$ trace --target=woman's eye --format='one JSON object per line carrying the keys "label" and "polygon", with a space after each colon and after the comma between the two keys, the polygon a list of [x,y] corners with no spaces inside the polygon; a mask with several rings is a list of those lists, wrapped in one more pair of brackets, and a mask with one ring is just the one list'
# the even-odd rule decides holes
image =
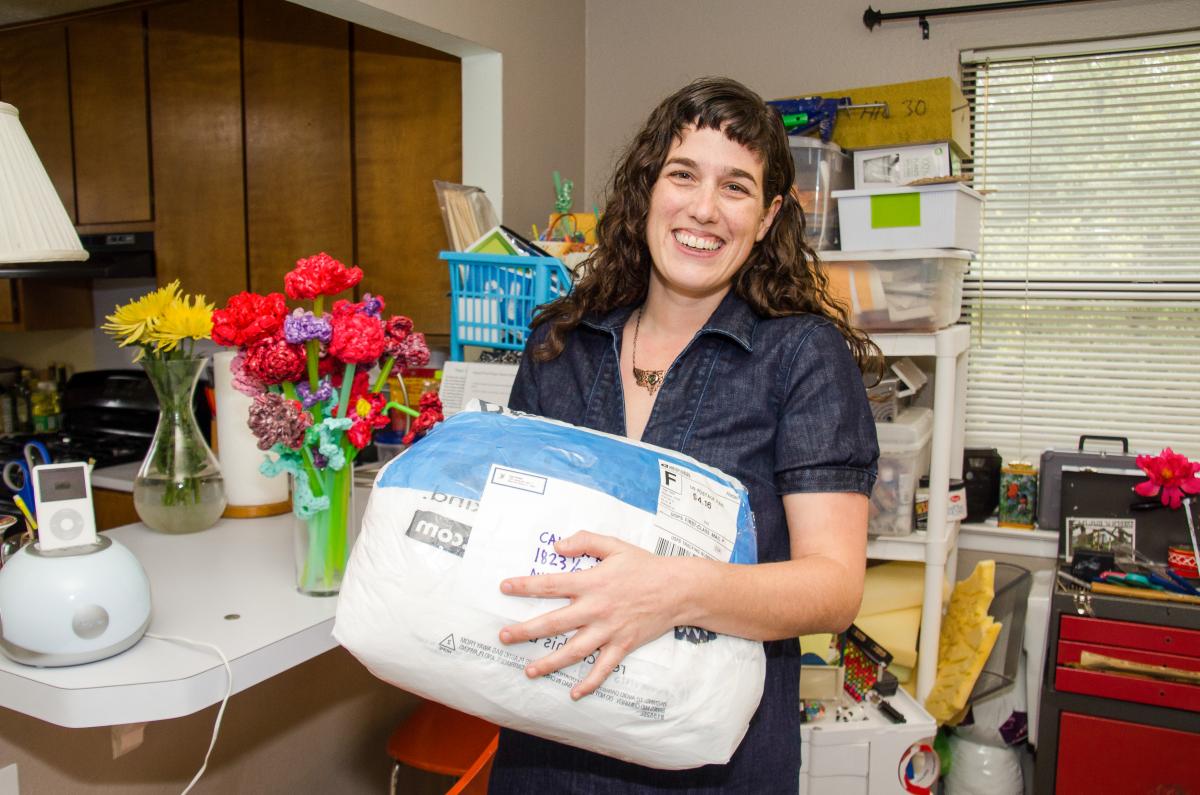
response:
{"label": "woman's eye", "polygon": [[688,180],[692,179],[691,172],[681,171],[670,172],[669,176],[673,179]]}
{"label": "woman's eye", "polygon": [[730,183],[727,187],[732,191],[748,195],[750,194],[750,191],[744,186],[738,183]]}

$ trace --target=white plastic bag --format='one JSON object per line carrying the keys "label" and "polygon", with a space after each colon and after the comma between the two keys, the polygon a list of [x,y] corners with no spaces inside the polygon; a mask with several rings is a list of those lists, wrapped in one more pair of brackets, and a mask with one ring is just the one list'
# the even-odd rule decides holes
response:
{"label": "white plastic bag", "polygon": [[596,564],[592,558],[561,558],[553,549],[554,540],[582,529],[616,536],[659,554],[694,554],[737,563],[755,563],[755,537],[747,493],[736,480],[674,452],[532,416],[511,414],[477,401],[385,466],[377,476],[340,594],[333,636],[377,676],[406,690],[507,727],[651,767],[679,769],[727,761],[740,742],[762,695],[765,659],[761,643],[690,628],[676,629],[628,655],[596,693],[573,703],[569,689],[585,676],[593,659],[533,681],[524,676],[523,667],[567,641],[566,635],[506,646],[497,640],[500,627],[555,609],[562,601],[501,595],[498,584],[505,577],[582,569]]}

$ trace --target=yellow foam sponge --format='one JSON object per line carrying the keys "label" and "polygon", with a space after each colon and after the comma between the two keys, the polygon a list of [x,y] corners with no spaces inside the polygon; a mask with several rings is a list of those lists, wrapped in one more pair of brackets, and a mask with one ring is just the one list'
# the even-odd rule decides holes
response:
{"label": "yellow foam sponge", "polygon": [[921,620],[921,606],[867,615],[861,615],[853,622],[869,636],[889,651],[893,656],[893,661],[889,665],[889,670],[895,670],[896,666],[911,668],[916,664],[918,634]]}
{"label": "yellow foam sponge", "polygon": [[865,576],[863,597],[858,616],[863,616],[921,606],[923,602],[924,564],[909,562],[889,562],[884,564],[868,567]]}
{"label": "yellow foam sponge", "polygon": [[951,722],[962,712],[971,691],[991,652],[1001,628],[987,613],[994,596],[995,561],[985,560],[978,563],[971,576],[955,585],[941,629],[937,673],[934,684],[925,703],[926,709],[941,724]]}

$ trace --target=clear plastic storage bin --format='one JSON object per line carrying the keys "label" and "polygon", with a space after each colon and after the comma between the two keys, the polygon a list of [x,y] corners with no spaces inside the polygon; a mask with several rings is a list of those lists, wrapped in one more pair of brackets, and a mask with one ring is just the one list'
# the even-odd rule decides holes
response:
{"label": "clear plastic storage bin", "polygon": [[922,407],[910,407],[899,413],[894,423],[876,423],[880,452],[877,479],[870,498],[868,534],[891,536],[907,535],[913,531],[913,505],[915,491],[920,478],[928,472],[930,461],[930,440],[933,422],[931,409]]}
{"label": "clear plastic storage bin", "polygon": [[852,188],[854,181],[852,159],[836,144],[823,142],[818,138],[807,136],[789,136],[789,142],[795,166],[795,184],[805,219],[805,240],[815,250],[837,249],[839,242],[839,223],[837,205],[831,198],[832,191]]}
{"label": "clear plastic storage bin", "polygon": [[982,195],[960,182],[862,190],[837,191],[832,197],[837,201],[840,223],[840,248],[847,251],[916,248],[954,248],[975,251],[979,249]]}
{"label": "clear plastic storage bin", "polygon": [[960,319],[963,281],[972,255],[969,251],[950,249],[916,249],[896,251],[822,251],[819,256],[833,296],[848,306],[854,325],[869,331],[934,331],[951,325]]}

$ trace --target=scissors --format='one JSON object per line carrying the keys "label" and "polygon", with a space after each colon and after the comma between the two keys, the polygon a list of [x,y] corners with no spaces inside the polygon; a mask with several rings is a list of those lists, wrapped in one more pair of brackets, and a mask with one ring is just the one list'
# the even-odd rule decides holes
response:
{"label": "scissors", "polygon": [[23,458],[19,460],[11,460],[5,463],[2,472],[2,478],[5,485],[24,500],[32,511],[36,505],[33,487],[32,471],[34,467],[52,463],[50,454],[44,444],[38,441],[26,442],[23,448]]}

